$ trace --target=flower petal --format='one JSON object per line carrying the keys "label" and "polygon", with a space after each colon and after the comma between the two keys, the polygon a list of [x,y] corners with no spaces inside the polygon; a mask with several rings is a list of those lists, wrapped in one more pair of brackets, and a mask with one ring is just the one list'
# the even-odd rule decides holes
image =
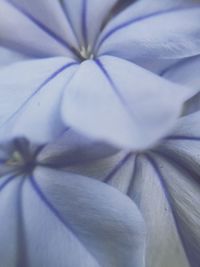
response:
{"label": "flower petal", "polygon": [[[196,56],[198,57],[194,57],[187,59],[183,60],[172,66],[166,69],[162,72],[162,75],[169,80],[186,86],[190,86],[192,88],[196,88],[198,92],[200,88],[199,72],[200,66],[200,56]],[[196,95],[190,100],[186,103],[184,110],[184,115],[200,110],[200,95],[199,93]]]}
{"label": "flower petal", "polygon": [[187,165],[183,166],[177,165],[172,161],[167,162],[160,159],[156,163],[160,170],[164,180],[166,184],[166,190],[170,199],[174,215],[177,225],[177,229],[185,251],[186,256],[191,267],[196,267],[199,265],[200,257],[200,235],[199,231],[200,223],[200,213],[199,209],[200,201],[200,192],[199,179],[194,176],[184,168]]}
{"label": "flower petal", "polygon": [[132,179],[134,180],[131,195],[138,205],[145,219],[147,226],[147,261],[149,267],[168,267],[172,266],[181,267],[197,267],[199,262],[199,244],[200,238],[198,229],[200,225],[199,214],[199,206],[200,202],[199,193],[200,193],[196,183],[190,179],[191,177],[183,171],[183,172],[158,157],[153,157],[147,159],[142,157],[138,160],[137,171]]}
{"label": "flower petal", "polygon": [[[10,1],[0,0],[0,15],[1,19],[0,24],[0,39],[1,45],[28,55],[38,57],[66,55],[73,56],[72,46],[75,46],[75,41],[72,40],[72,34],[70,30],[70,26],[68,25],[64,15],[57,1],[28,1],[8,0]],[[66,42],[65,36],[69,36]]]}
{"label": "flower petal", "polygon": [[3,67],[16,62],[25,60],[26,58],[27,60],[26,56],[23,55],[14,51],[5,48],[0,46],[0,67]]}
{"label": "flower petal", "polygon": [[52,58],[52,59],[29,61],[23,63],[13,64],[12,66],[2,69],[0,73],[1,86],[0,93],[1,110],[0,113],[0,139],[3,140],[21,136],[27,137],[36,142],[46,142],[64,132],[65,127],[60,119],[59,108],[63,88],[71,77],[76,68],[75,63],[67,58]]}
{"label": "flower petal", "polygon": [[0,215],[1,219],[0,224],[1,229],[0,254],[1,262],[2,266],[14,267],[19,264],[21,251],[23,249],[21,241],[22,236],[19,236],[21,226],[20,223],[21,216],[20,207],[20,190],[22,179],[22,177],[0,177]]}
{"label": "flower petal", "polygon": [[66,13],[70,20],[78,39],[81,46],[85,47],[89,46],[91,48],[101,29],[111,10],[117,2],[117,0],[75,0],[71,1],[67,0],[63,0]]}
{"label": "flower petal", "polygon": [[[116,56],[131,60],[139,64],[145,60],[150,61],[162,60],[177,59],[196,55],[200,53],[200,30],[199,26],[200,20],[200,6],[195,7],[185,8],[170,8],[166,10],[157,11],[141,16],[136,17],[134,16],[128,16],[129,11],[122,12],[122,14],[118,16],[118,18],[110,22],[100,37],[99,44],[100,49],[98,53],[101,54],[107,54]],[[187,21],[187,23],[183,23],[183,21]]]}
{"label": "flower petal", "polygon": [[187,99],[186,95],[193,92],[187,89],[173,84],[133,64],[118,58],[106,56],[97,61],[86,61],[82,63],[79,69],[68,85],[63,99],[62,112],[65,122],[89,136],[98,138],[127,148],[136,149],[143,149],[152,145],[167,133],[173,126],[180,113],[182,103]]}
{"label": "flower petal", "polygon": [[57,171],[39,168],[35,172],[34,176],[25,182],[22,193],[24,224],[24,230],[26,234],[28,266],[32,267],[35,266],[81,266],[86,267],[115,266],[140,267],[144,266],[144,223],[140,214],[133,202],[116,190],[104,184],[88,178]]}
{"label": "flower petal", "polygon": [[199,175],[200,169],[199,159],[200,141],[200,129],[199,124],[200,116],[200,112],[196,112],[186,116],[180,119],[176,127],[171,135],[167,138],[165,142],[164,142],[159,146],[158,151],[167,156],[169,156],[180,163],[181,165],[185,165],[192,172],[196,173],[196,175]]}
{"label": "flower petal", "polygon": [[56,141],[45,146],[38,156],[38,161],[49,165],[53,164],[53,166],[61,167],[65,167],[73,165],[83,164],[85,168],[86,163],[91,165],[94,161],[98,160],[114,155],[117,151],[117,149],[106,144],[86,137],[81,135],[70,128],[68,128],[64,134]]}

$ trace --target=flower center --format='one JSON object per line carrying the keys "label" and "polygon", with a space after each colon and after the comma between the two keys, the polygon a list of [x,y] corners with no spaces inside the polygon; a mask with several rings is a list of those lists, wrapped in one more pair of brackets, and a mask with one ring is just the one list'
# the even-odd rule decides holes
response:
{"label": "flower center", "polygon": [[89,45],[87,48],[83,46],[82,46],[80,50],[80,56],[82,60],[93,59],[94,58],[94,54],[92,53],[92,49]]}
{"label": "flower center", "polygon": [[36,165],[35,159],[34,156],[26,155],[27,154],[22,154],[20,151],[16,150],[12,153],[11,158],[7,160],[6,165],[9,167],[17,169],[23,173],[28,173],[32,172]]}
{"label": "flower center", "polygon": [[37,156],[40,151],[42,147],[38,146],[32,145],[25,139],[16,139],[10,144],[10,148],[8,148],[9,153],[7,152],[9,156],[7,158],[1,166],[0,173],[5,171],[8,172],[15,170],[16,171],[23,174],[30,174],[36,166],[37,164]]}

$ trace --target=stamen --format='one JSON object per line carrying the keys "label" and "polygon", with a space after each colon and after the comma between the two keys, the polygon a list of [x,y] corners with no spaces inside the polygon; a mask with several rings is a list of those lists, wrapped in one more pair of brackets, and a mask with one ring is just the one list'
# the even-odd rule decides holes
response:
{"label": "stamen", "polygon": [[14,151],[11,157],[6,163],[7,164],[5,165],[14,166],[24,165],[25,161],[24,163],[24,159],[23,157],[19,151]]}
{"label": "stamen", "polygon": [[94,58],[94,54],[92,54],[92,50],[90,46],[89,45],[86,49],[83,45],[80,50],[80,54],[81,58],[86,59],[84,60],[89,59],[93,59]]}

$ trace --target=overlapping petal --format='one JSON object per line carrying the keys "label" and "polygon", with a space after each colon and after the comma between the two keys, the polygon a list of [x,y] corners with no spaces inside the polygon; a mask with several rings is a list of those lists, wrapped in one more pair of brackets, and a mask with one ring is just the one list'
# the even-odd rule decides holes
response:
{"label": "overlapping petal", "polygon": [[[19,197],[20,191],[21,181],[24,177],[13,178],[11,175],[0,179],[0,197],[1,201],[0,208],[0,212],[1,220],[0,225],[2,230],[1,234],[0,251],[1,264],[8,267],[15,266],[20,263],[20,256],[25,252],[21,251],[25,248],[21,246],[16,246],[16,244],[20,242],[22,236],[19,235],[21,227],[24,225],[21,224],[21,212],[19,215],[20,195]],[[9,185],[9,190],[4,191],[4,189],[8,185],[7,181],[12,181]],[[18,218],[18,220],[15,219]]]}
{"label": "overlapping petal", "polygon": [[199,125],[200,113],[198,110],[198,112],[192,113],[180,119],[179,123],[173,132],[167,140],[167,141],[163,142],[161,147],[160,147],[159,151],[165,152],[166,156],[170,154],[170,157],[175,157],[178,162],[182,165],[186,164],[187,168],[192,172],[198,175],[200,170],[199,162],[200,136],[200,129]]}
{"label": "overlapping petal", "polygon": [[[199,246],[200,236],[198,232],[200,222],[199,215],[199,209],[200,199],[199,195],[200,191],[199,184],[190,174],[173,163],[154,155],[153,158],[143,159],[138,165],[138,171],[134,178],[135,182],[133,187],[132,196],[138,204],[147,223],[148,240],[147,249],[147,257],[148,261],[147,266],[154,266],[158,267],[165,266],[172,266],[197,267],[199,262]],[[158,250],[163,252],[158,254]]]}
{"label": "overlapping petal", "polygon": [[[181,118],[171,135],[158,146],[153,149],[142,154],[126,154],[117,164],[110,173],[106,182],[118,188],[123,192],[127,193],[137,204],[145,219],[147,227],[147,267],[168,267],[172,266],[183,267],[198,267],[200,259],[200,237],[199,233],[200,221],[200,214],[199,210],[200,200],[200,190],[199,177],[200,167],[199,160],[200,138],[200,129],[199,125],[200,111]],[[122,182],[118,184],[119,174],[125,169],[129,169],[130,176],[124,177]]]}
{"label": "overlapping petal", "polygon": [[99,138],[124,147],[135,149],[143,149],[152,145],[172,128],[176,120],[180,113],[182,103],[188,98],[191,92],[193,96],[192,90],[172,84],[165,80],[127,61],[113,57],[105,56],[96,61],[89,61],[83,62],[74,76],[68,85],[63,99],[62,112],[64,120],[69,124],[89,136]]}
{"label": "overlapping petal", "polygon": [[76,69],[76,64],[71,59],[65,58],[52,58],[52,59],[29,61],[18,63],[6,68],[3,68],[0,74],[1,85],[0,96],[1,101],[0,122],[0,139],[3,140],[18,136],[24,136],[33,140],[36,142],[45,142],[62,134],[66,127],[62,122],[60,115],[60,103],[63,91],[64,88]]}
{"label": "overlapping petal", "polygon": [[[1,264],[11,267],[17,263],[21,266],[64,266],[90,266],[95,267],[106,266],[144,266],[145,233],[143,220],[139,211],[132,201],[118,191],[104,184],[86,177],[50,169],[38,167],[34,172],[33,176],[27,177],[7,177],[1,178],[0,189],[1,195],[0,214],[2,215],[1,226],[3,231],[3,238],[0,246]],[[5,240],[8,240],[5,245]]]}
{"label": "overlapping petal", "polygon": [[[108,24],[106,28],[101,34],[98,45],[99,47],[99,54],[108,54],[128,59],[133,61],[139,64],[144,62],[144,59],[148,61],[176,59],[183,58],[196,55],[200,53],[200,46],[199,39],[200,33],[199,26],[200,6],[184,8],[186,7],[174,7],[167,9],[152,12],[136,17],[129,11],[135,7],[133,5]],[[187,21],[187,23],[183,23],[183,21]]]}
{"label": "overlapping petal", "polygon": [[24,60],[28,58],[24,55],[16,52],[12,50],[8,49],[5,48],[0,46],[0,67],[3,67],[19,61],[23,61]]}
{"label": "overlapping petal", "polygon": [[1,0],[0,3],[0,15],[1,19],[0,24],[0,40],[1,44],[11,49],[16,50],[24,54],[34,57],[61,56],[64,55],[69,56],[73,56],[73,47],[77,46],[70,26],[66,19],[58,1],[35,1]]}
{"label": "overlapping petal", "polygon": [[117,0],[75,0],[71,1],[67,0],[63,0],[66,13],[68,17],[71,22],[72,27],[74,30],[81,46],[85,46],[85,47],[89,46],[91,48],[101,29],[109,15],[109,13],[114,6],[117,2]]}
{"label": "overlapping petal", "polygon": [[64,168],[69,166],[90,164],[96,160],[101,160],[102,158],[106,158],[111,156],[117,153],[117,149],[107,144],[98,141],[94,139],[90,139],[77,133],[69,127],[65,132],[59,139],[52,143],[47,144],[38,156],[38,160],[44,164],[46,163],[51,164],[51,163],[55,166]]}
{"label": "overlapping petal", "polygon": [[[198,92],[199,91],[200,85],[199,75],[200,63],[200,57],[199,56],[186,59],[182,60],[179,62],[166,69],[162,72],[162,76],[174,82],[185,85],[189,86],[192,88],[196,88]],[[196,95],[190,100],[186,103],[184,110],[184,114],[186,114],[194,112],[199,110],[200,108],[200,95],[199,93]]]}

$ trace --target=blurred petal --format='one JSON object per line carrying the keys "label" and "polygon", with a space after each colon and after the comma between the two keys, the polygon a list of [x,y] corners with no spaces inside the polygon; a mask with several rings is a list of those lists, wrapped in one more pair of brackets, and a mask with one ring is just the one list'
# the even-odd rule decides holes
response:
{"label": "blurred petal", "polygon": [[0,177],[0,219],[1,217],[0,224],[1,229],[0,254],[1,262],[2,266],[11,267],[15,267],[19,262],[20,252],[22,248],[21,238],[19,235],[21,225],[20,224],[20,216],[21,216],[19,208],[20,202],[20,197],[21,177],[15,177],[12,176],[8,177]]}
{"label": "blurred petal", "polygon": [[0,46],[0,67],[3,67],[19,61],[23,61],[24,60],[29,58],[25,58],[27,57],[23,55],[14,51],[5,48]]}
{"label": "blurred petal", "polygon": [[[21,260],[27,266],[33,267],[38,266],[56,266],[63,267],[67,266],[98,267],[102,266],[109,267],[111,266],[144,267],[144,222],[137,208],[131,200],[116,190],[104,184],[88,178],[62,172],[39,168],[35,172],[34,176],[26,180],[21,190],[21,209],[23,216],[22,226],[25,234],[23,238],[26,245],[26,252]],[[7,260],[11,261],[9,267],[16,266],[16,261],[11,262],[13,254],[8,257],[4,257],[3,265]],[[14,230],[12,229],[3,233],[11,238],[10,234]]]}
{"label": "blurred petal", "polygon": [[[161,10],[135,17],[132,13],[128,16],[130,10],[121,13],[115,20],[111,21],[101,35],[99,42],[100,49],[98,53],[101,54],[107,54],[116,56],[131,60],[139,64],[144,61],[144,59],[148,61],[176,59],[183,58],[196,55],[200,53],[200,30],[199,26],[200,20],[200,7],[183,8],[179,8],[170,8],[166,10]],[[130,9],[134,8],[133,4]],[[187,23],[183,23],[183,21],[187,21]]]}
{"label": "blurred petal", "polygon": [[99,160],[106,157],[114,155],[117,151],[117,149],[107,144],[97,141],[93,139],[90,139],[75,132],[71,129],[69,127],[64,134],[56,141],[45,146],[38,156],[38,160],[43,163],[49,164],[53,164],[55,166],[66,167],[71,165],[84,164],[84,167],[86,163],[91,165],[91,161]]}
{"label": "blurred petal", "polygon": [[[198,57],[194,57],[187,59],[183,60],[176,64],[170,67],[163,71],[162,75],[166,78],[172,81],[192,88],[196,88],[198,92],[200,88],[199,69],[200,71],[200,56],[196,56]],[[186,103],[184,110],[184,115],[197,111],[200,109],[200,95],[199,93],[196,95],[190,100]]]}
{"label": "blurred petal", "polygon": [[[70,43],[72,38],[70,33],[70,29],[65,22],[64,16],[59,6],[57,1],[37,1],[33,1],[21,1],[15,0],[11,1],[0,0],[0,15],[1,19],[0,24],[0,44],[9,48],[31,56],[43,57],[48,56],[53,56],[66,55],[73,56],[72,46],[75,45]],[[69,36],[69,40],[67,41],[60,35],[65,31],[64,35]],[[54,32],[55,28],[60,30],[60,32]],[[51,22],[49,24],[49,18],[51,18]],[[44,24],[48,22],[48,25]]]}
{"label": "blurred petal", "polygon": [[1,85],[0,94],[1,109],[0,114],[0,139],[3,140],[21,136],[27,137],[36,142],[45,142],[63,133],[66,127],[63,124],[60,118],[59,109],[63,88],[71,77],[75,69],[74,62],[66,58],[52,58],[52,59],[29,61],[22,63],[14,64],[8,68],[3,68],[0,74]]}
{"label": "blurred petal", "polygon": [[67,0],[63,0],[66,13],[70,20],[81,46],[85,46],[85,47],[89,46],[93,46],[93,43],[98,35],[109,14],[111,10],[117,2],[117,0],[75,0],[71,1]]}
{"label": "blurred petal", "polygon": [[196,56],[198,57],[194,57],[180,61],[179,63],[172,66],[165,70],[162,74],[164,77],[176,83],[181,83],[179,84],[185,85],[189,87],[196,88],[198,91],[200,87],[199,73],[200,67],[200,56]]}
{"label": "blurred petal", "polygon": [[152,145],[160,138],[167,134],[173,126],[180,113],[182,104],[189,96],[187,95],[193,92],[187,89],[173,84],[127,61],[112,57],[106,56],[97,61],[86,61],[81,64],[78,70],[68,85],[63,99],[62,112],[64,120],[70,125],[91,137],[95,137],[99,139],[108,141],[114,144],[128,148],[135,149],[143,149]]}

